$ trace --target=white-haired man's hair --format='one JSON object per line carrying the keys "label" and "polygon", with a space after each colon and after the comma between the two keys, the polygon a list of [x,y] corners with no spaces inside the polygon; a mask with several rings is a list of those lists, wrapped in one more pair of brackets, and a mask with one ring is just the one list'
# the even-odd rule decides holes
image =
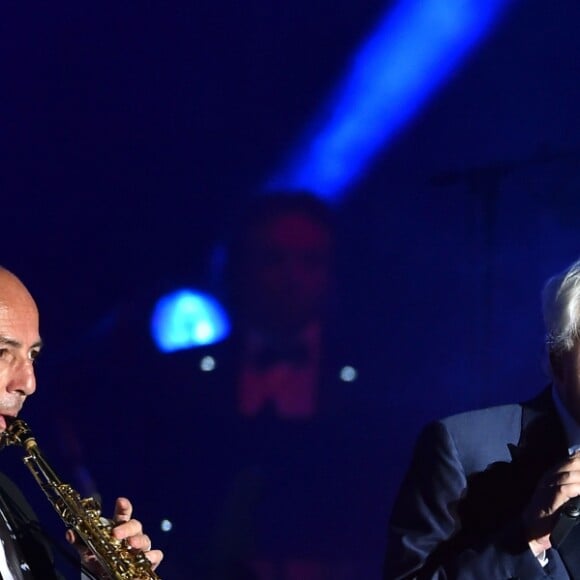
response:
{"label": "white-haired man's hair", "polygon": [[580,336],[580,258],[563,272],[549,279],[545,285],[542,296],[543,306],[543,314],[546,330],[546,346],[549,354],[557,355],[572,349],[575,343]]}

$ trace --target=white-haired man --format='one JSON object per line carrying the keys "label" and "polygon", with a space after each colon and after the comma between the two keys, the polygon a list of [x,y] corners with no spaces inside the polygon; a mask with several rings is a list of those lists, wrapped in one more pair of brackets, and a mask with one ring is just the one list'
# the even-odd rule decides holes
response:
{"label": "white-haired man", "polygon": [[[39,333],[38,310],[32,297],[20,280],[6,269],[0,267],[0,432],[5,431],[9,418],[17,416],[26,400],[36,389],[34,361],[42,346]],[[34,524],[34,514],[18,489],[5,475],[0,473],[0,577],[4,580],[49,580],[58,577],[45,539]],[[113,520],[116,525],[112,531],[116,539],[125,541],[132,549],[143,551],[155,569],[163,557],[162,551],[151,549],[150,539],[143,531],[140,522],[132,518],[132,505],[126,498],[118,498],[115,505]],[[79,547],[82,559],[95,578],[110,578],[95,562],[93,557],[83,547]],[[69,530],[66,538],[75,543],[74,533]]]}
{"label": "white-haired man", "polygon": [[419,439],[410,469],[402,486],[391,517],[384,578],[532,579],[539,578],[580,578],[580,526],[575,526],[580,510],[571,510],[580,491],[580,259],[561,274],[550,279],[544,288],[543,301],[552,384],[531,401],[468,412],[435,422],[426,428]]}

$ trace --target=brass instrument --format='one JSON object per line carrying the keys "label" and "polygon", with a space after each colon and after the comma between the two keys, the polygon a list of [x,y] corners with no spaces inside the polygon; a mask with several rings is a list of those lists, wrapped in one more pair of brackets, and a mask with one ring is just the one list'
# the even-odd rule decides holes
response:
{"label": "brass instrument", "polygon": [[99,502],[92,497],[84,498],[68,484],[62,482],[44,458],[28,425],[23,420],[7,418],[7,428],[0,436],[0,448],[9,445],[17,445],[23,447],[25,451],[24,462],[67,527],[73,530],[94,555],[104,570],[112,580],[160,580],[143,552],[131,549],[125,542],[117,540],[111,533],[115,523],[102,517]]}

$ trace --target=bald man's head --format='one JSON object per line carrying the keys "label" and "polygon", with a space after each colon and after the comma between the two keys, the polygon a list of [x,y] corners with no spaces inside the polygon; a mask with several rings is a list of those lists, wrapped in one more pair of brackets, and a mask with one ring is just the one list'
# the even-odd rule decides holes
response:
{"label": "bald man's head", "polygon": [[0,306],[1,308],[3,303],[11,302],[13,300],[23,305],[27,302],[29,306],[33,305],[36,310],[36,304],[30,293],[18,277],[4,267],[0,266]]}
{"label": "bald man's head", "polygon": [[34,300],[22,282],[13,274],[4,268],[0,268],[0,431],[4,430],[6,426],[4,416],[14,416],[18,414],[27,396],[35,392],[36,384],[33,363],[41,348],[41,340],[39,334],[39,324],[38,311]]}

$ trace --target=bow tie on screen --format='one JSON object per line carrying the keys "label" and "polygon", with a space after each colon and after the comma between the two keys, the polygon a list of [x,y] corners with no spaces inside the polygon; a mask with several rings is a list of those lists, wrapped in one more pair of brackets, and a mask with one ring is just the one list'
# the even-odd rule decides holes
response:
{"label": "bow tie on screen", "polygon": [[292,343],[272,345],[267,345],[256,352],[252,359],[257,368],[261,369],[265,369],[279,363],[290,363],[298,366],[307,364],[309,360],[309,350],[306,344],[299,342],[292,342]]}

